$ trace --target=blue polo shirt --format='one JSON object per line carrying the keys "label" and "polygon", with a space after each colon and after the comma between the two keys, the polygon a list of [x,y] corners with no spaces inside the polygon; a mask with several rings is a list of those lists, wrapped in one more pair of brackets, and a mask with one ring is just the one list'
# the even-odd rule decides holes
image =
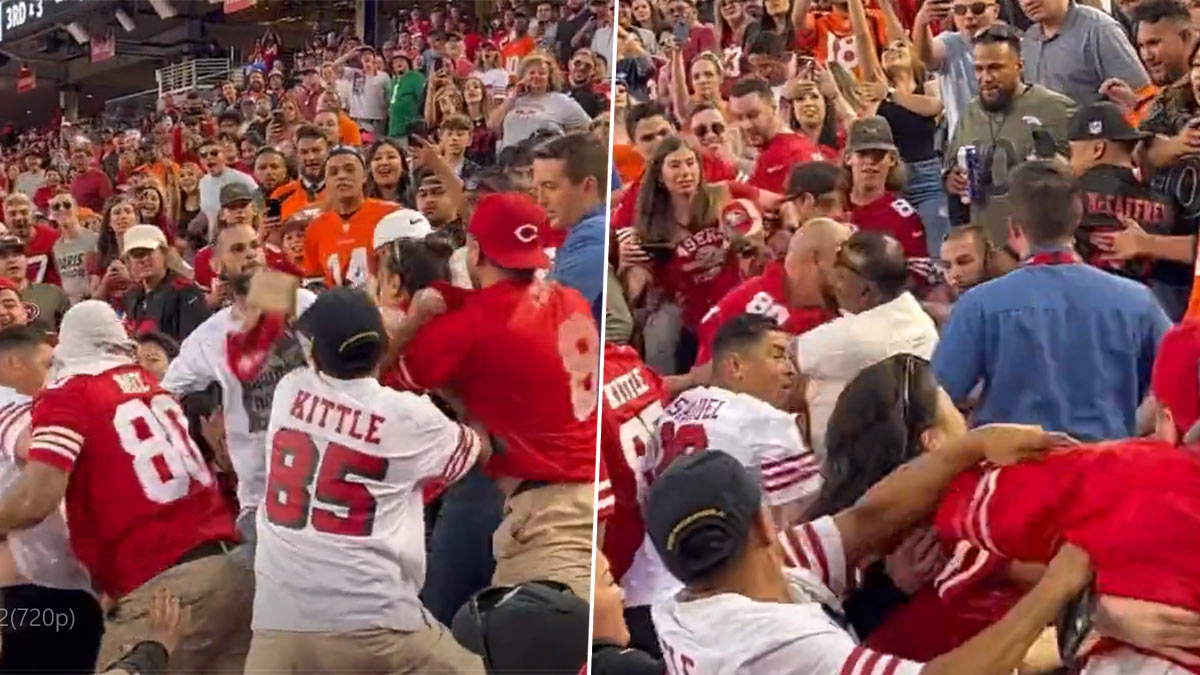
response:
{"label": "blue polo shirt", "polygon": [[557,250],[549,278],[579,291],[590,304],[598,326],[600,326],[603,309],[603,288],[606,277],[605,264],[606,209],[603,203],[584,214],[580,222],[571,227],[563,243]]}
{"label": "blue polo shirt", "polygon": [[1048,430],[1065,432],[1084,440],[1116,439],[1134,435],[1136,410],[1148,391],[1152,365],[1159,341],[1171,323],[1147,287],[1083,264],[1026,265],[966,292],[955,305],[931,362],[935,376],[954,401],[962,403],[980,382],[984,393],[973,415],[973,424],[997,422],[1038,424]]}

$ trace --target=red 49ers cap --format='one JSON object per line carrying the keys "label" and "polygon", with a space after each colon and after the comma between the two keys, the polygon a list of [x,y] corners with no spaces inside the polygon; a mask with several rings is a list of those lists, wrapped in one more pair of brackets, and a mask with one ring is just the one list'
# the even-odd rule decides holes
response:
{"label": "red 49ers cap", "polygon": [[545,212],[523,193],[507,192],[485,196],[479,201],[466,229],[478,242],[483,254],[499,266],[515,270],[539,269],[549,266],[550,261],[541,246],[539,233],[546,218]]}

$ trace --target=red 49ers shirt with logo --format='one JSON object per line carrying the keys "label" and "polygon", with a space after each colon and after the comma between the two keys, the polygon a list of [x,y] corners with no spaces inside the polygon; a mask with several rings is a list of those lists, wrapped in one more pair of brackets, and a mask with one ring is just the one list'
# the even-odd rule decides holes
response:
{"label": "red 49ers shirt with logo", "polygon": [[788,303],[784,286],[786,281],[782,263],[772,261],[765,269],[762,275],[747,280],[728,293],[703,316],[698,329],[699,348],[696,365],[707,363],[711,358],[712,341],[717,331],[732,318],[744,313],[764,315],[772,318],[785,331],[794,335],[800,335],[817,326],[837,317],[836,313],[824,307],[791,307]]}
{"label": "red 49ers shirt with logo", "polygon": [[924,226],[914,207],[906,200],[891,192],[886,192],[883,196],[865,205],[850,204],[850,222],[861,229],[879,231],[894,237],[901,245],[907,258],[923,258],[928,256]]}

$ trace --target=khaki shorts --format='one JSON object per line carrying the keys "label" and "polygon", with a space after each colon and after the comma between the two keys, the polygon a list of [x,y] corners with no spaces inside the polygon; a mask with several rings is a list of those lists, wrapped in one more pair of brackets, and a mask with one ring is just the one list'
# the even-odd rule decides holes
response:
{"label": "khaki shorts", "polygon": [[566,584],[581,598],[590,601],[595,484],[591,483],[563,483],[525,490],[507,499],[505,506],[505,517],[493,536],[493,550],[496,561],[493,585],[512,585],[535,580],[552,580]]}
{"label": "khaki shorts", "polygon": [[413,673],[447,675],[483,675],[485,671],[481,659],[458,644],[444,626],[435,623],[432,627],[409,633],[379,628],[340,633],[322,632],[315,633],[265,630],[254,631],[249,655],[246,660],[245,673],[280,675],[287,673],[351,673],[398,674]]}
{"label": "khaki shorts", "polygon": [[97,666],[102,671],[150,634],[149,610],[153,591],[163,585],[180,599],[181,605],[188,609],[189,619],[180,644],[171,657],[169,673],[242,673],[251,635],[250,624],[254,592],[254,572],[236,559],[239,552],[235,549],[227,553],[209,556],[169,568],[117,601],[106,623]]}

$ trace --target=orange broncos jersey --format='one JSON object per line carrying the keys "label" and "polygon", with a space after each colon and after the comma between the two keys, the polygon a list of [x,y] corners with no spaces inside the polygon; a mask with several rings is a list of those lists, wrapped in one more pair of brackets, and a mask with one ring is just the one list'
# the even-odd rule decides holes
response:
{"label": "orange broncos jersey", "polygon": [[296,179],[280,186],[269,196],[280,201],[280,220],[284,221],[296,213],[314,204],[324,202],[326,195],[326,189],[321,190],[311,198],[300,180]]}
{"label": "orange broncos jersey", "polygon": [[334,211],[326,211],[311,222],[305,234],[305,262],[309,278],[323,276],[328,287],[346,285],[365,288],[374,258],[372,249],[375,225],[386,215],[400,208],[396,203],[373,199],[366,199],[362,207],[346,219]]}
{"label": "orange broncos jersey", "polygon": [[[843,17],[831,12],[811,12],[806,16],[804,30],[800,38],[802,51],[811,52],[819,63],[837,62],[861,77],[861,60],[857,54],[851,22],[848,16]],[[884,18],[880,10],[867,8],[866,14],[873,33],[873,39],[878,50],[887,45],[887,32]]]}

